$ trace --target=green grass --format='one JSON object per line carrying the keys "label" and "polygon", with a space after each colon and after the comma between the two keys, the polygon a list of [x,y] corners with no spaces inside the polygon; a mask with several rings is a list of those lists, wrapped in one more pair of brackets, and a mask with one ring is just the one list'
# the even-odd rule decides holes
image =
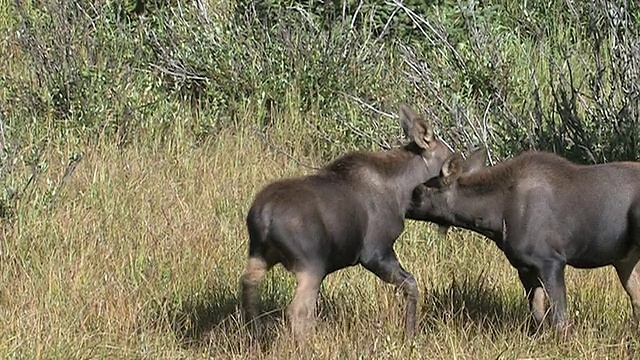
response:
{"label": "green grass", "polygon": [[[293,295],[294,280],[279,267],[268,275],[262,288],[262,305],[268,327],[266,339],[259,347],[251,347],[247,331],[238,319],[238,279],[245,263],[247,240],[244,217],[254,195],[266,183],[285,176],[301,175],[310,172],[287,157],[273,150],[250,131],[222,132],[216,140],[197,148],[177,144],[157,149],[135,144],[123,149],[104,143],[82,149],[86,154],[53,207],[48,210],[29,201],[19,204],[14,222],[2,229],[0,320],[0,358],[289,358],[303,355],[321,359],[450,358],[470,359],[559,358],[631,358],[638,341],[629,323],[630,305],[613,271],[607,268],[590,271],[568,270],[569,313],[575,324],[575,334],[567,344],[558,343],[552,334],[529,335],[527,331],[528,310],[516,273],[496,246],[482,237],[460,230],[451,230],[446,238],[439,237],[432,225],[410,221],[396,246],[400,259],[420,283],[419,332],[413,343],[402,340],[402,296],[359,266],[330,275],[322,286],[317,334],[304,349],[296,349],[281,314]],[[46,154],[51,174],[62,173],[66,162],[62,145],[51,145]],[[33,197],[46,190],[46,181],[38,181]]]}

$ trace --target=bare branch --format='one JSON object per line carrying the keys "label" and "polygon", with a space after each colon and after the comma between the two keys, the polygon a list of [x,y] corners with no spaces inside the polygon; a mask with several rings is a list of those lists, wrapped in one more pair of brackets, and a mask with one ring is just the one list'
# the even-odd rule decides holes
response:
{"label": "bare branch", "polygon": [[359,98],[349,94],[344,93],[342,94],[346,96],[357,102],[361,105],[372,111],[376,113],[390,118],[396,119],[399,117],[396,115],[387,113],[377,109],[373,106],[367,103],[363,100]]}
{"label": "bare branch", "polygon": [[0,107],[0,160],[1,162],[4,158],[6,153],[6,141],[5,128],[4,124],[3,117],[2,109]]}
{"label": "bare branch", "polygon": [[51,209],[60,195],[63,189],[68,182],[72,174],[81,160],[82,160],[82,156],[78,154],[74,154],[70,157],[69,162],[61,179],[57,187],[54,192],[54,194],[46,208]]}

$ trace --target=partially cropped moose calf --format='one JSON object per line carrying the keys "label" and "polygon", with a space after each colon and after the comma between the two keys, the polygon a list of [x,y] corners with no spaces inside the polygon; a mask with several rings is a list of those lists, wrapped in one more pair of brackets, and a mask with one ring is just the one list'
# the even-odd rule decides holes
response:
{"label": "partially cropped moose calf", "polygon": [[287,311],[296,340],[305,337],[313,327],[317,297],[321,283],[328,274],[343,268],[360,264],[384,281],[402,288],[406,301],[406,334],[410,337],[414,335],[418,290],[414,277],[400,265],[393,248],[393,244],[404,228],[404,215],[410,205],[413,189],[438,173],[443,162],[452,152],[435,137],[429,125],[409,108],[402,105],[400,112],[401,124],[410,142],[401,148],[378,152],[354,152],[339,158],[312,175],[274,182],[258,193],[246,219],[249,236],[249,255],[246,269],[241,279],[243,312],[246,321],[255,324],[258,308],[258,287],[266,272],[278,262],[296,275],[297,285],[294,297]]}
{"label": "partially cropped moose calf", "polygon": [[622,162],[594,165],[578,165],[556,155],[542,152],[529,152],[485,169],[486,152],[478,149],[466,161],[458,154],[453,154],[443,164],[440,175],[415,189],[413,206],[407,214],[408,218],[431,221],[446,226],[457,226],[478,232],[493,240],[506,255],[509,261],[517,270],[528,297],[533,317],[538,325],[545,319],[545,290],[549,298],[551,321],[565,338],[567,334],[566,297],[564,274],[566,264],[579,268],[592,268],[613,265],[624,288],[630,297],[636,322],[640,321],[640,273],[638,265],[640,257],[640,163]]}

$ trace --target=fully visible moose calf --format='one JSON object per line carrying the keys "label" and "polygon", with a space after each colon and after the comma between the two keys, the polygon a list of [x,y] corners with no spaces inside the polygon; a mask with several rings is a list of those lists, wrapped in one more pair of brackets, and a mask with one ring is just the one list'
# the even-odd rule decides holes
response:
{"label": "fully visible moose calf", "polygon": [[551,320],[563,336],[567,336],[566,297],[564,274],[566,264],[579,268],[592,268],[613,265],[624,288],[630,297],[636,322],[640,321],[640,273],[638,265],[640,257],[640,163],[622,162],[594,165],[578,165],[556,155],[542,152],[529,152],[491,167],[484,167],[487,152],[480,150],[470,155],[466,161],[458,154],[451,155],[443,164],[440,175],[415,189],[413,206],[407,214],[408,218],[431,221],[443,225],[457,226],[481,233],[493,240],[506,255],[509,261],[517,270],[528,297],[531,311],[537,324],[541,324],[546,314],[544,304],[545,290],[549,298]]}
{"label": "fully visible moose calf", "polygon": [[418,290],[414,277],[400,265],[393,248],[394,242],[404,228],[404,215],[411,202],[412,191],[418,185],[437,174],[443,162],[452,152],[436,138],[428,124],[407,107],[401,106],[400,111],[401,124],[411,142],[401,148],[378,152],[354,152],[339,158],[312,175],[277,181],[265,187],[256,197],[246,219],[249,236],[249,255],[246,269],[241,278],[243,311],[246,321],[255,323],[258,309],[258,287],[266,272],[278,262],[296,275],[297,285],[294,297],[287,311],[295,338],[304,337],[313,326],[317,297],[321,283],[328,274],[346,267],[361,264],[384,281],[398,286],[403,290],[406,300],[406,332],[410,338],[414,333]]}

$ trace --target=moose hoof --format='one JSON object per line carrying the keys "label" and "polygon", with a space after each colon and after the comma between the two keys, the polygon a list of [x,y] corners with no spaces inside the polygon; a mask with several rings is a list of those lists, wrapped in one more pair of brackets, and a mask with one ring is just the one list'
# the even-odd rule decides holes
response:
{"label": "moose hoof", "polygon": [[306,319],[304,320],[292,321],[291,327],[292,333],[295,341],[299,343],[301,342],[305,342],[309,339],[314,336],[315,332],[315,322],[311,320]]}

